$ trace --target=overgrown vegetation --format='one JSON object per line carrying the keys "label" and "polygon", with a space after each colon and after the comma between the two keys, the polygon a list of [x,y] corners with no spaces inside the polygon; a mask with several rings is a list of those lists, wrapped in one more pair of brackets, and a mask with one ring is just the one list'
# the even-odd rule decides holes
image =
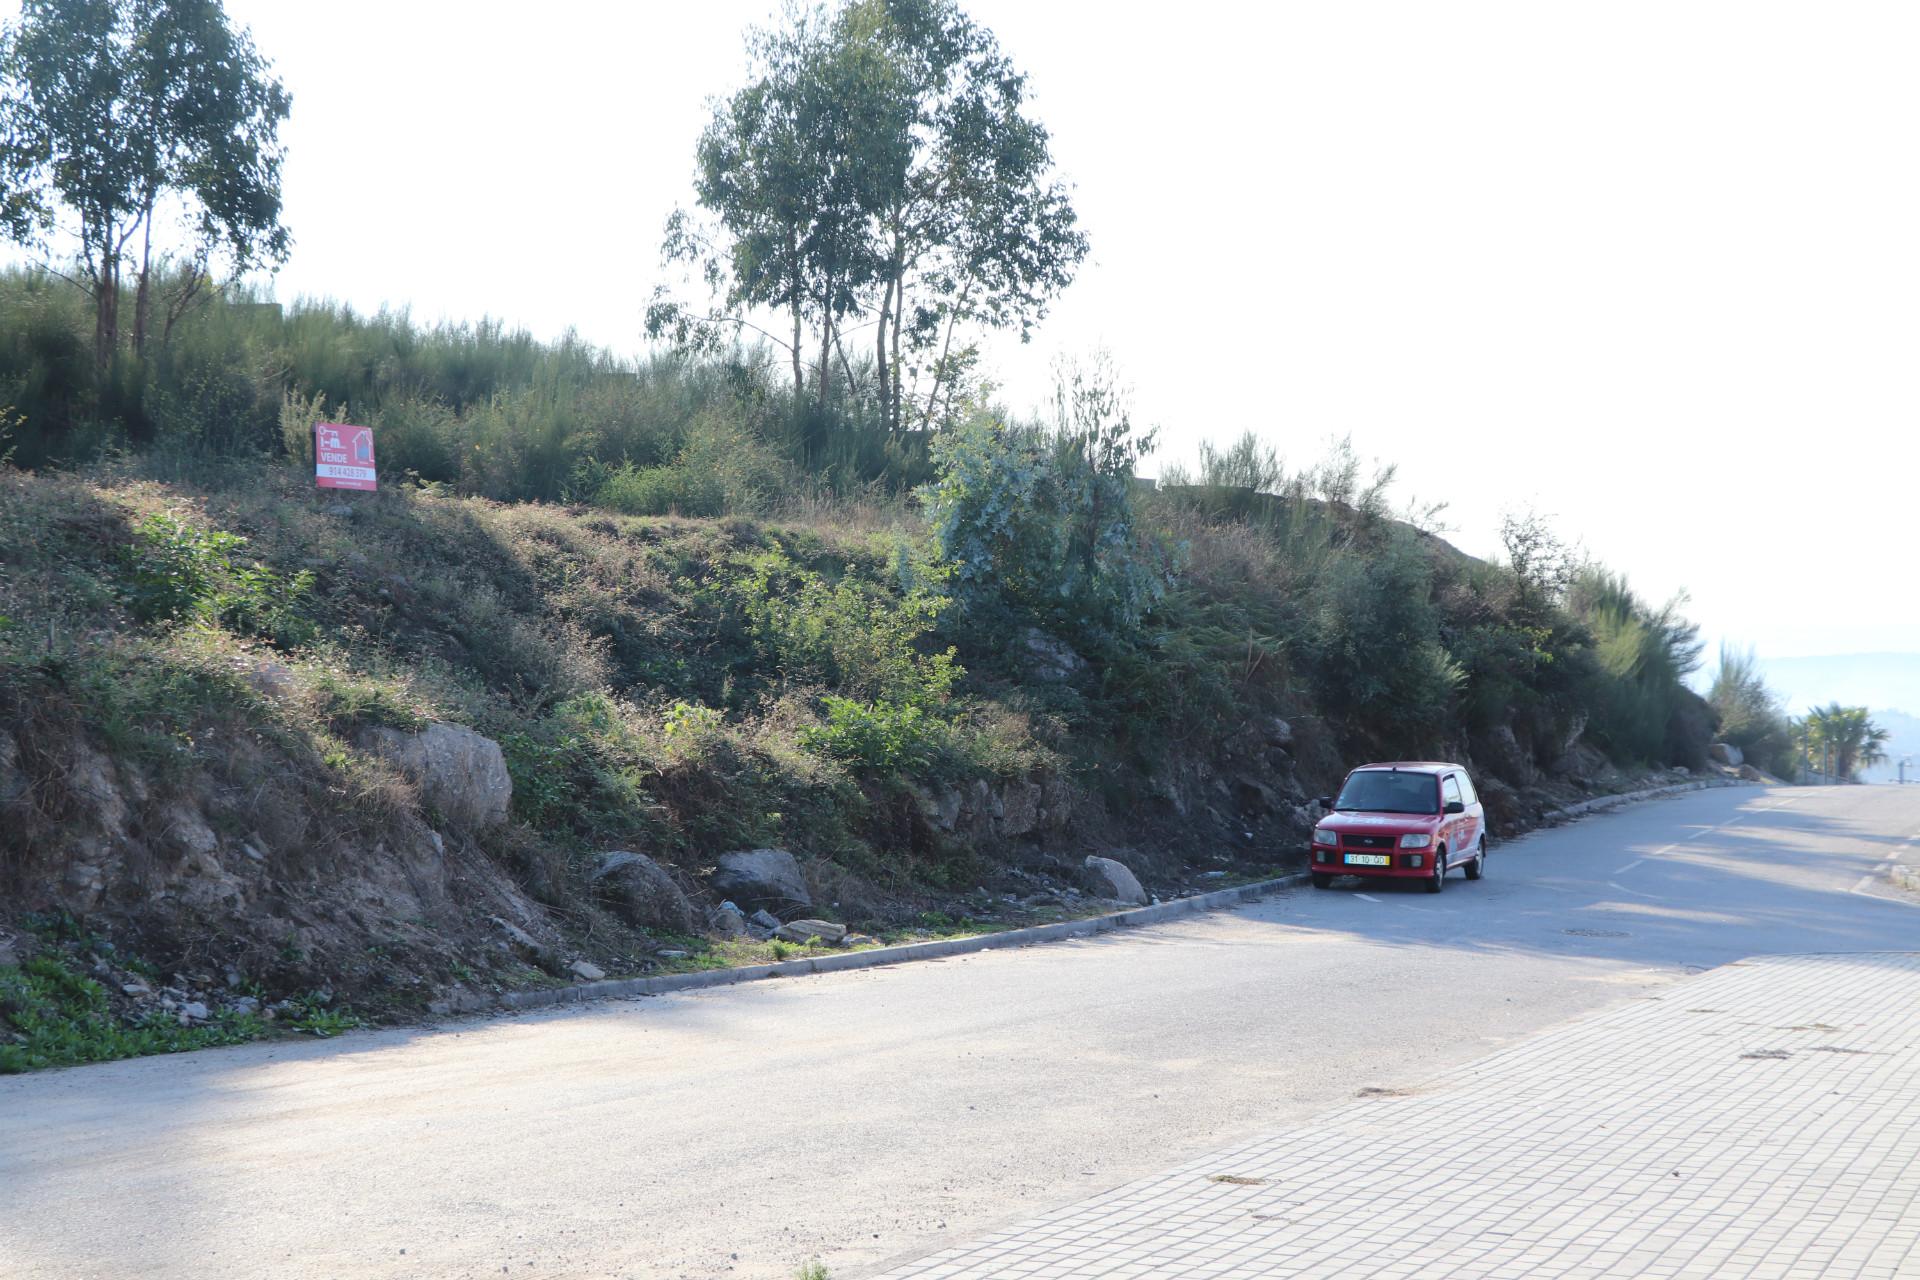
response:
{"label": "overgrown vegetation", "polygon": [[[694,893],[720,852],[776,845],[798,853],[834,911],[877,930],[1073,867],[1076,854],[1124,840],[1171,878],[1191,859],[1282,861],[1296,849],[1303,802],[1354,757],[1470,757],[1501,825],[1525,820],[1524,796],[1598,768],[1704,764],[1715,712],[1685,687],[1699,644],[1677,601],[1655,608],[1531,517],[1508,523],[1504,564],[1470,560],[1434,536],[1441,506],[1396,500],[1394,472],[1341,441],[1302,469],[1249,433],[1152,489],[1137,474],[1153,442],[1109,360],[1063,364],[1051,413],[1028,422],[991,403],[969,334],[1031,325],[1086,252],[1020,78],[985,31],[945,0],[856,0],[761,35],[749,85],[722,103],[700,150],[699,200],[713,223],[676,220],[669,254],[718,290],[713,312],[661,295],[650,318],[678,344],[636,361],[491,325],[439,326],[207,285],[207,253],[145,263],[131,292],[110,263],[80,286],[42,269],[0,275],[0,494],[0,890],[111,901],[143,928],[189,870],[208,896],[169,917],[160,942],[184,952],[210,934],[287,994],[342,976],[382,1008],[412,1007],[429,985],[544,982],[564,971],[517,919],[628,967],[688,928],[615,923],[593,871],[607,850],[646,850]],[[467,726],[498,743],[513,787],[509,822],[478,832],[453,824],[379,746],[440,721]],[[49,963],[9,979],[17,1046],[43,1059],[113,1048],[85,982]],[[367,423],[378,436],[382,490],[346,501],[313,490],[310,447],[316,421]],[[274,85],[239,44],[259,93],[253,179],[276,178]],[[103,315],[184,298],[150,340],[121,343]],[[771,347],[723,340],[764,311],[793,322]],[[261,184],[254,228],[273,251],[277,208]],[[320,1001],[300,1015],[313,1032],[338,1030],[344,1016]],[[857,321],[879,330],[870,353],[848,349]],[[1762,711],[1735,677],[1725,704]]]}

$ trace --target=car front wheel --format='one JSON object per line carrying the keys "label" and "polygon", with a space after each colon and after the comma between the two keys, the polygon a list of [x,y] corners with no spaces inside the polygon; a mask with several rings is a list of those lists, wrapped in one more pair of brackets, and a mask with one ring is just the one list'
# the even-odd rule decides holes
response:
{"label": "car front wheel", "polygon": [[1432,873],[1425,883],[1425,892],[1439,894],[1444,888],[1447,865],[1447,852],[1442,846],[1435,851]]}
{"label": "car front wheel", "polygon": [[1326,889],[1331,887],[1333,876],[1329,873],[1313,872],[1311,876],[1312,886],[1317,889]]}

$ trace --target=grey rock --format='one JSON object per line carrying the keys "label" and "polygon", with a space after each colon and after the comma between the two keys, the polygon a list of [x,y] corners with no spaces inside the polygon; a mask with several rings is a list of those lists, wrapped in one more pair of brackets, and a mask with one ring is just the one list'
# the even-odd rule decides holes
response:
{"label": "grey rock", "polygon": [[492,916],[492,922],[502,931],[507,947],[522,958],[550,972],[556,968],[557,961],[551,949],[517,925],[498,916]]}
{"label": "grey rock", "polygon": [[748,919],[738,906],[730,901],[725,901],[708,912],[707,919],[708,932],[723,938],[738,938],[746,936],[749,930]]}
{"label": "grey rock", "polygon": [[261,1005],[257,998],[249,996],[243,996],[234,999],[227,1004],[228,1011],[237,1015],[246,1016],[258,1015]]}
{"label": "grey rock", "polygon": [[1274,810],[1278,804],[1278,798],[1275,792],[1263,782],[1251,776],[1244,775],[1235,779],[1233,785],[1233,795],[1241,812],[1249,814],[1263,814]]}
{"label": "grey rock", "polygon": [[276,701],[284,700],[298,693],[298,680],[292,669],[283,664],[269,660],[242,661],[241,678],[248,686],[265,698]]}
{"label": "grey rock", "polygon": [[250,842],[243,842],[241,846],[241,852],[250,860],[256,863],[264,863],[266,859],[265,855],[260,849]]}
{"label": "grey rock", "polygon": [[964,802],[963,794],[953,787],[939,786],[934,788],[917,790],[915,795],[928,822],[940,831],[950,833],[957,829]]}
{"label": "grey rock", "polygon": [[351,504],[344,502],[330,504],[323,509],[327,515],[344,518],[352,518],[355,513],[355,509]]}
{"label": "grey rock", "polygon": [[643,854],[623,850],[604,853],[591,877],[595,890],[630,924],[647,929],[690,934],[696,926],[692,907],[668,873],[654,860]]}
{"label": "grey rock", "polygon": [[478,829],[498,825],[508,817],[513,786],[499,744],[463,726],[435,722],[417,733],[405,733],[385,726],[364,730],[358,739],[362,748],[387,759],[416,783],[424,800],[455,825]]}
{"label": "grey rock", "polygon": [[775,931],[775,936],[784,940],[803,943],[815,938],[830,943],[838,943],[846,937],[848,932],[846,926],[832,922],[815,919],[802,919],[785,924]]}
{"label": "grey rock", "polygon": [[166,840],[186,861],[209,874],[220,874],[217,863],[208,868],[205,864],[218,852],[219,840],[202,813],[196,808],[187,804],[176,804],[168,807],[163,814],[163,832]]}
{"label": "grey rock", "polygon": [[1086,670],[1088,664],[1070,645],[1040,629],[1029,627],[1022,632],[1015,642],[1015,660],[1028,679],[1043,683],[1063,683],[1071,680]]}
{"label": "grey rock", "polygon": [[1717,742],[1710,746],[1708,754],[1712,762],[1736,768],[1745,762],[1744,752],[1737,746],[1731,743]]}
{"label": "grey rock", "polygon": [[1030,834],[1040,825],[1042,787],[1036,782],[1021,780],[1006,783],[993,798],[989,811],[997,833],[1004,838],[1014,838]]}
{"label": "grey rock", "polygon": [[146,982],[138,979],[122,984],[121,989],[126,996],[136,998],[152,995],[152,989]]}
{"label": "grey rock", "polygon": [[756,910],[749,919],[751,924],[759,928],[774,931],[781,927],[781,921],[775,916],[764,910]]}
{"label": "grey rock", "polygon": [[664,960],[681,960],[689,958],[690,953],[681,949],[664,949],[656,953],[657,958]]}
{"label": "grey rock", "polygon": [[1149,898],[1134,873],[1122,863],[1110,858],[1089,855],[1085,860],[1083,867],[1083,877],[1089,892],[1098,897],[1138,905],[1147,905]]}
{"label": "grey rock", "polygon": [[582,960],[575,960],[568,967],[568,971],[582,981],[594,982],[603,980],[606,975],[604,970],[588,961]]}
{"label": "grey rock", "polygon": [[720,855],[710,885],[719,896],[735,900],[747,907],[779,911],[810,907],[813,903],[796,859],[787,850],[768,848],[731,852]]}
{"label": "grey rock", "polygon": [[1266,718],[1261,727],[1264,741],[1269,746],[1284,749],[1291,749],[1295,741],[1295,733],[1289,721],[1277,716]]}
{"label": "grey rock", "polygon": [[182,1022],[203,1022],[209,1020],[211,1015],[207,1005],[201,1001],[196,1000],[180,1004],[178,1008],[179,1016]]}

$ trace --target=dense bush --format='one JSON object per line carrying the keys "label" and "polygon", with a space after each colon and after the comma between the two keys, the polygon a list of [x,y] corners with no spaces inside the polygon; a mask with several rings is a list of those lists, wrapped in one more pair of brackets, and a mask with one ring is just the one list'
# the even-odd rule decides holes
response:
{"label": "dense bush", "polygon": [[965,610],[1029,620],[1096,647],[1127,643],[1174,581],[1180,552],[1136,526],[1131,500],[1132,472],[1138,445],[1128,441],[1126,423],[1098,422],[1053,436],[1013,426],[984,413],[934,442],[938,479],[922,492],[936,547],[950,569],[953,592]]}

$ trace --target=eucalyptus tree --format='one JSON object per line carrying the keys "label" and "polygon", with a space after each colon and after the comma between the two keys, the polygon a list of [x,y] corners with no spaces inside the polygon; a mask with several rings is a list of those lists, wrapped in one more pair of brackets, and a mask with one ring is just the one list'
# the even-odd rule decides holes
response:
{"label": "eucalyptus tree", "polygon": [[[795,11],[784,26],[752,35],[750,82],[716,107],[697,150],[695,196],[704,217],[680,210],[669,221],[665,258],[691,268],[713,296],[704,312],[658,289],[648,315],[649,332],[697,346],[747,327],[788,350],[797,401],[806,395],[806,361],[813,361],[816,402],[825,405],[836,357],[849,382],[855,375],[844,341],[858,328],[871,327],[874,398],[889,428],[928,427],[951,411],[956,383],[974,355],[969,333],[982,328],[1016,328],[1025,339],[1054,296],[1070,282],[1087,249],[1064,185],[1054,178],[1048,132],[1028,115],[1027,85],[989,33],[948,0],[853,0],[838,7]],[[755,310],[783,312],[784,336],[754,320]]]}
{"label": "eucalyptus tree", "polygon": [[134,347],[144,350],[152,317],[156,238],[178,224],[188,236],[178,290],[169,302],[168,327],[220,263],[235,273],[284,261],[291,240],[280,220],[281,125],[290,111],[290,98],[244,29],[233,28],[219,0],[24,0],[18,19],[0,32],[0,214],[11,237],[43,246],[59,231],[77,239],[81,282],[95,303],[95,359],[104,368],[119,344],[122,279],[131,258],[135,272]]}

